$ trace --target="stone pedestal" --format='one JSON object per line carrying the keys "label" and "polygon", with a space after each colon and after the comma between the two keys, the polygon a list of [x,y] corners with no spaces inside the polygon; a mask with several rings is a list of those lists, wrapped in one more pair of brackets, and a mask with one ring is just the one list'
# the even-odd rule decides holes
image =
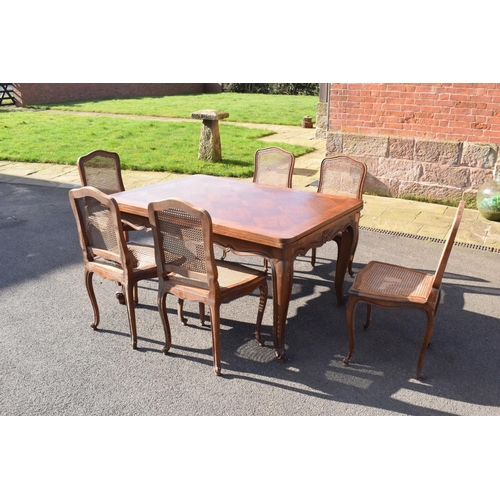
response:
{"label": "stone pedestal", "polygon": [[198,159],[200,159],[212,162],[218,162],[222,160],[219,127],[218,123],[220,119],[227,118],[229,113],[216,110],[202,110],[191,113],[191,119],[202,119],[202,126],[200,136]]}

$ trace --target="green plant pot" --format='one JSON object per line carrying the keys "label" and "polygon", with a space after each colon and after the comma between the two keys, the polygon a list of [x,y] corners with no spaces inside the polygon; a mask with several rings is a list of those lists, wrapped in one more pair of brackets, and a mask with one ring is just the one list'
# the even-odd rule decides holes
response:
{"label": "green plant pot", "polygon": [[500,173],[495,180],[489,181],[479,187],[476,200],[478,210],[479,210],[482,216],[488,220],[495,221],[500,221]]}

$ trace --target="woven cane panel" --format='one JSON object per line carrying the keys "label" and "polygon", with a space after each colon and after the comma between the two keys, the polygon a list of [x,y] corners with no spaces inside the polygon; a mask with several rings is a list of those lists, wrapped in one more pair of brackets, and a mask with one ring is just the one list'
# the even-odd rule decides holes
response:
{"label": "woven cane panel", "polygon": [[201,221],[178,209],[168,209],[158,212],[158,224],[162,239],[162,246],[165,260],[165,264],[177,266],[187,270],[202,273],[206,273],[203,235]]}
{"label": "woven cane panel", "polygon": [[256,156],[255,173],[255,182],[260,183],[284,187],[288,187],[288,179],[291,166],[290,157],[279,152],[272,152],[260,153],[258,152]]}
{"label": "woven cane panel", "polygon": [[432,275],[418,272],[408,269],[381,263],[377,263],[360,275],[361,278],[356,287],[360,293],[381,293],[388,295],[401,297],[426,298],[429,294],[432,287],[434,276]]}
{"label": "woven cane panel", "polygon": [[145,246],[143,245],[131,244],[127,245],[132,258],[133,268],[142,268],[149,267],[156,264],[155,263],[154,247]]}
{"label": "woven cane panel", "polygon": [[363,171],[361,167],[353,164],[343,159],[333,159],[330,161],[325,161],[322,168],[321,175],[322,177],[321,192],[329,194],[336,194],[357,199]]}
{"label": "woven cane panel", "polygon": [[84,229],[90,246],[109,251],[114,253],[119,254],[118,242],[116,236],[116,231],[110,211],[107,207],[102,206],[98,201],[91,197],[84,197],[76,199],[77,206],[85,225]]}
{"label": "woven cane panel", "polygon": [[238,264],[224,261],[217,261],[218,277],[219,285],[223,288],[238,283],[247,281],[262,275],[262,272]]}
{"label": "woven cane panel", "polygon": [[84,167],[87,185],[94,187],[109,195],[121,191],[121,188],[118,183],[117,179],[115,162],[113,158],[111,158],[100,156],[96,156],[91,159],[84,162]]}

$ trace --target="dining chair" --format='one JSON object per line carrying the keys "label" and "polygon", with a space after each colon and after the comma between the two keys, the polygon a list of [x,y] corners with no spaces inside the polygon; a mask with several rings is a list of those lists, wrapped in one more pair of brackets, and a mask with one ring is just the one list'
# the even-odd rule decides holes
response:
{"label": "dining chair", "polygon": [[[317,192],[320,193],[335,194],[352,198],[362,199],[363,189],[367,171],[366,164],[362,162],[345,155],[337,155],[339,156],[330,157],[323,159],[321,163],[319,181]],[[359,238],[359,214],[357,214],[357,218],[355,226],[353,226],[353,239],[348,266],[348,271],[351,277],[353,274],[352,265]],[[316,263],[316,248],[312,248],[311,265],[314,267]],[[339,233],[333,238],[339,248],[343,233]]]}
{"label": "dining chair", "polygon": [[132,346],[135,350],[137,346],[137,336],[134,304],[138,303],[137,289],[136,284],[142,280],[156,278],[157,270],[154,254],[154,247],[150,246],[127,242],[122,227],[121,215],[116,200],[93,187],[83,187],[70,190],[69,195],[70,202],[76,221],[84,264],[84,278],[87,291],[93,308],[94,318],[91,328],[97,329],[100,319],[99,310],[93,287],[92,279],[94,273],[101,277],[121,284],[124,291],[124,298],[127,309]]}
{"label": "dining chair", "polygon": [[[95,150],[78,158],[77,163],[82,186],[92,186],[109,195],[126,190],[122,179],[120,158],[117,153],[104,150]],[[150,228],[144,225],[141,219],[134,218],[130,213],[125,216],[122,215],[122,223],[126,241],[129,241],[129,231],[140,230],[149,232]],[[183,313],[183,301],[179,298],[178,307],[178,315],[180,320],[183,324],[187,324],[187,319]],[[203,304],[199,304],[199,310],[200,324],[205,325],[205,313]],[[122,286],[122,291],[116,292],[116,297],[121,304],[125,304],[125,292]],[[134,294],[138,295],[138,288],[136,284]]]}
{"label": "dining chair", "polygon": [[[292,153],[278,147],[270,147],[257,150],[255,154],[253,183],[266,184],[281,187],[292,188],[292,181],[295,157]],[[227,256],[228,250],[221,247],[222,251],[222,261]],[[250,253],[232,251],[237,255],[255,255]],[[264,265],[267,270],[267,260],[264,259]]]}
{"label": "dining chair", "polygon": [[169,292],[183,300],[197,301],[210,307],[214,371],[218,376],[221,372],[220,345],[220,307],[222,303],[250,294],[256,289],[260,288],[260,296],[255,335],[258,342],[263,346],[260,331],[268,294],[267,273],[262,270],[256,270],[238,263],[216,260],[214,256],[212,221],[208,212],[178,199],[169,199],[150,203],[148,207],[149,221],[153,231],[158,279],[158,307],[165,333],[165,345],[161,352],[167,354],[171,346],[171,333],[166,308],[166,297]]}
{"label": "dining chair", "polygon": [[444,246],[437,269],[434,274],[383,262],[371,261],[359,272],[349,292],[347,312],[347,322],[349,337],[349,353],[343,361],[344,365],[348,365],[353,356],[355,342],[354,337],[354,317],[357,303],[367,303],[367,313],[364,330],[370,326],[372,305],[387,308],[411,308],[422,310],[426,315],[427,320],[425,332],[417,364],[417,378],[422,380],[424,376],[422,370],[425,353],[430,342],[433,331],[435,316],[439,305],[443,276],[462,217],[465,202],[461,201],[458,208],[449,234]]}
{"label": "dining chair", "polygon": [[295,160],[295,156],[290,152],[278,147],[268,147],[256,151],[255,156],[253,182],[261,184],[266,184],[291,188]]}
{"label": "dining chair", "polygon": [[[121,172],[121,164],[119,156],[116,152],[112,152],[103,150],[95,150],[78,158],[77,162],[78,170],[82,186],[91,186],[96,188],[105,194],[110,195],[119,192],[125,191],[124,185]],[[131,215],[122,216],[122,223],[126,241],[129,241],[129,231],[141,230],[147,232],[151,230],[143,225],[140,220]],[[115,293],[117,298],[121,304],[125,304],[124,291]]]}
{"label": "dining chair", "polygon": [[95,150],[78,158],[77,164],[82,186],[93,186],[108,195],[118,192],[125,191],[121,171],[121,165],[119,156],[116,152],[112,152],[103,150]]}

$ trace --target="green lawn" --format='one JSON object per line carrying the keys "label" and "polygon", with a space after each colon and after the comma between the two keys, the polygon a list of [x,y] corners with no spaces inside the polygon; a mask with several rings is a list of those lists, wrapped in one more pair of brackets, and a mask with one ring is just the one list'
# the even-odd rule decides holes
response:
{"label": "green lawn", "polygon": [[118,152],[124,169],[166,171],[182,173],[205,173],[211,175],[238,177],[249,177],[253,175],[254,156],[255,150],[272,145],[277,145],[299,156],[313,150],[312,148],[280,143],[264,143],[256,139],[273,133],[267,130],[253,129],[221,123],[220,128],[223,160],[219,163],[205,162],[197,159],[200,130],[200,122],[167,122],[105,117],[94,117],[50,114],[41,112],[21,112],[0,110],[0,160],[66,164],[75,164],[78,157],[96,149],[103,149]]}
{"label": "green lawn", "polygon": [[303,117],[309,115],[315,121],[318,96],[247,94],[223,92],[216,94],[206,94],[186,95],[95,101],[60,104],[30,106],[35,108],[77,111],[83,111],[170,117],[181,118],[189,118],[192,112],[203,109],[215,109],[230,113],[226,121],[252,123],[262,123],[282,125],[300,126]]}

